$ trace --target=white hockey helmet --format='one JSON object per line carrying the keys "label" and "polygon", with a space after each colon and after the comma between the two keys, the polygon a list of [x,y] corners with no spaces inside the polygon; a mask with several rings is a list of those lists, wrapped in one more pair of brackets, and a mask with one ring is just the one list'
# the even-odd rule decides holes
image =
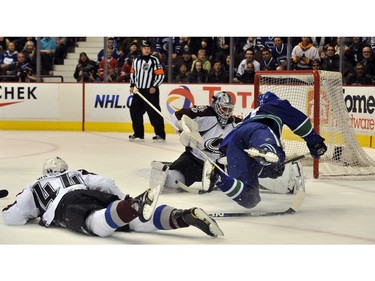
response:
{"label": "white hockey helmet", "polygon": [[43,166],[43,170],[42,168],[43,175],[51,175],[64,172],[64,171],[68,170],[68,166],[66,162],[62,159],[59,157],[53,157],[55,158],[48,159],[44,161]]}
{"label": "white hockey helmet", "polygon": [[225,91],[221,91],[213,95],[210,106],[213,107],[218,116],[219,121],[223,127],[227,124],[228,119],[232,116],[234,108],[234,105],[232,97],[226,92]]}

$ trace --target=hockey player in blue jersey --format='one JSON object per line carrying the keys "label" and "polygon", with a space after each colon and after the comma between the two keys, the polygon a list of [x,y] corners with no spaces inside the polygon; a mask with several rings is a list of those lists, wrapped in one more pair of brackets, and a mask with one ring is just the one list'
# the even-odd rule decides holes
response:
{"label": "hockey player in blue jersey", "polygon": [[267,92],[258,96],[258,107],[248,114],[241,123],[230,132],[222,142],[220,149],[226,155],[228,164],[228,175],[220,172],[220,181],[215,185],[229,197],[240,205],[246,208],[252,208],[258,204],[261,200],[259,193],[259,179],[264,177],[277,178],[283,173],[284,168],[285,154],[280,139],[282,134],[283,124],[287,125],[294,133],[304,139],[310,151],[312,157],[318,158],[326,152],[327,148],[322,137],[316,133],[309,118],[305,114],[294,107],[286,100],[281,99],[271,92]]}

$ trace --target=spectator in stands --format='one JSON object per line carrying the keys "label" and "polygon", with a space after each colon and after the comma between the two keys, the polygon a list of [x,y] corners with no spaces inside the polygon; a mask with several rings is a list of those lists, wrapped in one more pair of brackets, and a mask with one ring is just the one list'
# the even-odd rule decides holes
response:
{"label": "spectator in stands", "polygon": [[276,67],[282,65],[283,67],[287,67],[288,62],[287,61],[287,45],[283,43],[282,38],[280,37],[274,37],[274,47],[271,49],[272,55],[276,62]]}
{"label": "spectator in stands", "polygon": [[197,60],[193,65],[193,69],[190,74],[192,83],[206,83],[208,78],[208,71],[204,69],[203,70],[202,62],[199,60]]}
{"label": "spectator in stands", "polygon": [[[231,56],[229,55],[227,55],[225,59],[225,61],[223,65],[222,64],[222,69],[229,75],[230,70],[231,66]],[[233,70],[233,73],[236,73],[237,69],[235,67]]]}
{"label": "spectator in stands", "polygon": [[346,85],[360,86],[363,85],[374,85],[374,83],[375,77],[365,73],[365,67],[363,63],[359,62],[358,62],[355,67],[355,73],[348,76],[346,80]]}
{"label": "spectator in stands", "polygon": [[206,50],[202,49],[201,48],[198,52],[197,58],[193,61],[192,66],[191,72],[192,71],[193,71],[195,63],[199,61],[200,63],[201,61],[202,68],[207,71],[207,74],[211,69],[211,63],[207,58],[206,54]]}
{"label": "spectator in stands", "polygon": [[7,71],[7,75],[14,75],[14,79],[11,81],[18,82],[34,82],[38,81],[36,77],[32,75],[32,70],[29,65],[29,64],[26,60],[25,54],[21,52],[17,54],[17,61],[9,65]]}
{"label": "spectator in stands", "polygon": [[123,82],[130,82],[130,73],[133,61],[134,61],[134,59],[137,55],[134,53],[132,53],[127,60],[126,60],[121,69],[120,76],[120,81]]}
{"label": "spectator in stands", "polygon": [[122,51],[122,55],[119,57],[118,62],[119,68],[122,68],[125,62],[131,57],[136,57],[141,54],[138,48],[138,44],[137,41],[132,41],[134,42],[131,42],[128,48],[129,49],[125,49]]}
{"label": "spectator in stands", "polygon": [[[119,57],[117,49],[114,45],[114,43],[115,39],[113,37],[109,37],[107,40],[107,48],[111,50],[112,52],[112,57],[117,60]],[[97,56],[97,62],[100,63],[105,56],[106,53],[108,53],[104,51],[104,48],[100,50]]]}
{"label": "spectator in stands", "polygon": [[[28,62],[30,67],[32,70],[33,75],[35,75],[37,71],[37,51],[33,41],[27,41],[22,52],[25,54],[26,61]],[[51,67],[49,64],[48,59],[49,59],[46,53],[42,52],[40,52],[41,60],[41,65],[40,70],[41,68],[41,74],[44,75],[49,74],[50,68]]]}
{"label": "spectator in stands", "polygon": [[197,59],[197,56],[198,52],[201,48],[201,37],[180,37],[181,50],[183,51],[186,50],[190,51],[191,55],[193,60]]}
{"label": "spectator in stands", "polygon": [[18,52],[18,53],[23,51],[25,45],[27,41],[29,41],[33,42],[36,47],[36,38],[34,37],[20,37],[12,41],[15,43],[16,49]]}
{"label": "spectator in stands", "polygon": [[15,45],[13,42],[9,42],[8,44],[8,48],[7,50],[0,53],[0,63],[1,69],[6,68],[6,66],[11,64],[17,62],[17,55],[18,53],[16,49],[15,50]]}
{"label": "spectator in stands", "polygon": [[190,83],[191,81],[190,73],[186,64],[185,63],[181,63],[183,64],[180,64],[180,68],[175,80],[178,83]]}
{"label": "spectator in stands", "polygon": [[348,51],[350,60],[353,65],[354,66],[355,66],[357,62],[361,62],[363,58],[362,50],[365,45],[366,44],[362,41],[362,37],[352,37],[352,42],[349,46],[349,50]]}
{"label": "spectator in stands", "polygon": [[326,55],[324,59],[322,60],[321,67],[322,70],[333,71],[339,71],[340,67],[340,56],[337,54],[335,54],[335,50],[333,46],[328,46],[326,50]]}
{"label": "spectator in stands", "polygon": [[214,61],[219,60],[220,60],[222,65],[225,64],[225,60],[229,53],[230,47],[229,49],[230,43],[230,37],[214,37],[214,50],[213,59]]}
{"label": "spectator in stands", "polygon": [[54,59],[54,64],[59,65],[63,65],[64,63],[64,59],[66,58],[67,54],[67,37],[57,37],[56,40],[56,47]]}
{"label": "spectator in stands", "polygon": [[[106,56],[107,63],[107,75],[106,73],[107,81],[110,82],[115,82],[117,81],[118,71],[118,60],[113,57],[113,53],[112,49],[107,48],[107,58]],[[101,80],[104,81],[105,79],[104,74],[105,76],[104,70],[105,64],[105,60],[104,58],[100,61],[99,66],[99,75]]]}
{"label": "spectator in stands", "polygon": [[91,61],[85,52],[81,52],[79,56],[78,63],[75,69],[74,76],[74,77],[77,81],[78,82],[96,82],[101,80],[98,76],[98,66],[96,62],[92,60]]}
{"label": "spectator in stands", "polygon": [[312,70],[321,70],[321,61],[319,60],[313,60],[311,64],[312,66]]}
{"label": "spectator in stands", "polygon": [[[211,37],[203,37],[200,39],[200,43],[198,53],[197,55],[199,59],[199,50],[205,50],[205,53],[206,59],[210,61],[213,60],[214,50],[214,45],[213,38]],[[207,71],[211,71],[209,69],[205,68]]]}
{"label": "spectator in stands", "polygon": [[272,52],[266,47],[264,47],[261,52],[262,54],[262,60],[258,63],[260,63],[260,70],[276,70],[276,62],[274,58],[272,56]]}
{"label": "spectator in stands", "polygon": [[225,83],[229,83],[229,74],[222,70],[222,66],[221,59],[219,58],[217,58],[214,62],[213,66],[209,72],[207,82],[210,83],[218,83],[216,84]]}
{"label": "spectator in stands", "polygon": [[237,71],[235,77],[233,81],[235,82],[239,82],[244,71],[246,69],[248,60],[252,62],[254,66],[254,70],[255,72],[260,70],[260,65],[258,61],[254,60],[254,52],[252,48],[250,48],[246,50],[244,56],[246,57],[240,63],[237,69]]}
{"label": "spectator in stands", "polygon": [[[336,37],[336,45],[333,45],[335,49],[335,53],[340,55],[341,43],[341,37]],[[343,47],[344,47],[344,51],[345,53],[348,49],[349,51],[349,47],[345,44],[345,41]]]}
{"label": "spectator in stands", "polygon": [[192,68],[193,60],[190,51],[186,50],[185,49],[182,53],[182,57],[176,62],[173,68],[173,79],[176,80],[176,77],[180,70],[180,66],[183,64],[185,64],[187,68],[188,72],[190,72]]}
{"label": "spectator in stands", "polygon": [[249,60],[248,59],[244,73],[241,75],[240,79],[240,83],[246,83],[253,84],[254,82],[254,77],[255,75],[254,64]]}
{"label": "spectator in stands", "polygon": [[8,39],[4,37],[0,37],[0,52],[3,52],[7,50],[8,49],[9,39]]}
{"label": "spectator in stands", "polygon": [[46,69],[43,69],[42,74],[47,75],[47,74],[52,75],[53,75],[53,69],[54,59],[56,48],[56,39],[52,37],[43,37],[40,42],[40,52],[44,55],[45,61],[44,65]]}
{"label": "spectator in stands", "polygon": [[375,77],[375,58],[372,50],[370,46],[364,46],[362,50],[363,60],[361,61],[362,63],[365,67],[365,73],[367,74]]}
{"label": "spectator in stands", "polygon": [[312,60],[316,59],[320,60],[320,57],[318,49],[311,44],[311,37],[302,37],[300,43],[293,48],[291,55],[293,64],[293,68],[299,70],[303,70],[312,69],[311,64]]}
{"label": "spectator in stands", "polygon": [[[160,55],[160,61],[166,65],[168,65],[168,57],[169,49],[168,49],[170,37],[157,37],[156,40],[156,45],[155,52],[158,52]],[[179,37],[172,37],[172,62],[176,60],[177,56],[181,55],[182,51]]]}
{"label": "spectator in stands", "polygon": [[[325,50],[323,49],[327,49],[328,45],[335,46],[336,44],[336,38],[334,37],[311,37],[311,42],[318,50],[319,54],[323,54],[321,53]],[[321,57],[322,59],[322,56]]]}

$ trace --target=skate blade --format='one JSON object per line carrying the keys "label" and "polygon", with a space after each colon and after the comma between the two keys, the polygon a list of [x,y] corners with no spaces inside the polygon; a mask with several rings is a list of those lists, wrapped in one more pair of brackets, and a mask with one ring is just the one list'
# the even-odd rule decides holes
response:
{"label": "skate blade", "polygon": [[255,148],[252,148],[245,150],[246,154],[247,152],[249,156],[255,158],[262,158],[267,162],[272,163],[276,163],[279,161],[279,157],[274,153],[270,151],[262,151]]}
{"label": "skate blade", "polygon": [[151,205],[146,205],[144,206],[142,214],[145,220],[150,220],[153,215],[154,211],[158,201],[159,196],[161,192],[162,188],[160,185],[159,185],[154,188],[150,189],[150,191],[147,195],[150,200],[152,200],[152,201]]}
{"label": "skate blade", "polygon": [[198,208],[194,210],[194,212],[195,216],[206,223],[209,227],[210,231],[214,236],[214,237],[223,236],[225,235],[219,227],[218,224],[201,209],[199,208]]}

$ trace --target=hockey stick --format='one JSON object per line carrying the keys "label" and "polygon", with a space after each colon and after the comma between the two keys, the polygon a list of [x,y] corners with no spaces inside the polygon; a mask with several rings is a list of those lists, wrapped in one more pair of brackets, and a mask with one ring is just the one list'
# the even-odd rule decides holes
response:
{"label": "hockey stick", "polygon": [[0,190],[0,198],[4,198],[5,197],[9,194],[8,190],[4,189]]}
{"label": "hockey stick", "polygon": [[272,216],[285,215],[289,214],[293,214],[298,211],[304,199],[305,193],[302,189],[298,190],[293,201],[291,205],[287,210],[283,211],[261,211],[239,212],[216,212],[208,213],[209,216],[217,218],[234,217],[251,217]]}
{"label": "hockey stick", "polygon": [[310,156],[312,154],[308,153],[305,153],[307,154],[300,155],[290,159],[284,162],[284,164],[287,164],[291,162],[297,161]]}

